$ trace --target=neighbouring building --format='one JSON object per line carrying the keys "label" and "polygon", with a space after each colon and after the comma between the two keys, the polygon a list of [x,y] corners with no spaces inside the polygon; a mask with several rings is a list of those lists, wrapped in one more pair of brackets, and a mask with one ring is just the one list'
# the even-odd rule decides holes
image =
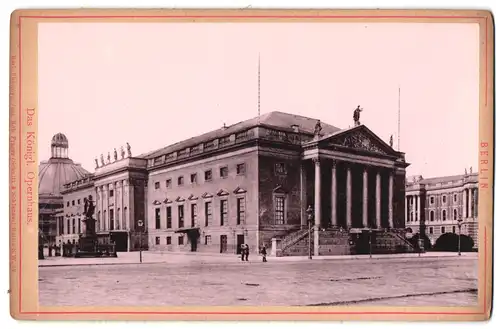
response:
{"label": "neighbouring building", "polygon": [[49,160],[41,162],[39,166],[38,192],[39,196],[39,234],[41,239],[40,243],[46,247],[55,247],[60,245],[60,239],[55,239],[61,233],[57,225],[64,219],[64,207],[63,196],[61,192],[64,184],[88,176],[89,172],[69,158],[68,152],[69,148],[68,140],[64,134],[59,133],[54,135],[51,141],[51,156]]}
{"label": "neighbouring building", "polygon": [[478,174],[466,170],[464,174],[452,176],[425,178],[418,176],[409,177],[406,184],[406,225],[413,233],[424,232],[429,238],[433,245],[443,233],[459,233],[459,222],[460,224],[460,233],[469,236],[473,239],[476,249],[478,241]]}
{"label": "neighbouring building", "polygon": [[[113,160],[96,162],[96,170],[93,176],[66,184],[64,194],[66,234],[77,232],[79,227],[70,218],[79,216],[78,200],[88,194],[95,195],[98,233],[116,242],[117,250],[137,250],[140,243],[138,236],[146,237],[149,250],[238,253],[241,245],[246,242],[254,253],[265,244],[274,255],[306,254],[311,250],[315,255],[363,253],[372,247],[374,252],[392,252],[409,248],[408,242],[404,239],[406,163],[404,153],[395,150],[364,125],[358,123],[347,129],[341,129],[315,119],[279,112],[273,112],[229,126],[224,127],[136,157],[122,155],[120,159],[115,155]],[[310,230],[308,219],[312,219]],[[310,234],[312,243],[308,244]]]}

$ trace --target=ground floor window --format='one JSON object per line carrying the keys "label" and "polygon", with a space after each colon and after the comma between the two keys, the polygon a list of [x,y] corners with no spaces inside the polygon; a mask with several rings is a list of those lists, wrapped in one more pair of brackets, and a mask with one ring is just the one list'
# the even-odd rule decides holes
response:
{"label": "ground floor window", "polygon": [[433,234],[433,227],[430,227],[429,230],[429,234]]}
{"label": "ground floor window", "polygon": [[158,245],[160,244],[160,237],[156,237],[155,240],[155,244]]}
{"label": "ground floor window", "polygon": [[211,244],[211,237],[210,235],[206,235],[205,238],[205,245],[207,245]]}
{"label": "ground floor window", "polygon": [[184,245],[184,238],[183,236],[179,236],[178,239],[178,245]]}
{"label": "ground floor window", "polygon": [[166,243],[167,245],[171,245],[171,237],[166,237]]}
{"label": "ground floor window", "polygon": [[441,227],[441,233],[444,234],[445,232],[445,227],[443,227],[445,226]]}
{"label": "ground floor window", "polygon": [[275,223],[279,225],[280,224],[285,224],[285,197],[283,196],[275,196]]}

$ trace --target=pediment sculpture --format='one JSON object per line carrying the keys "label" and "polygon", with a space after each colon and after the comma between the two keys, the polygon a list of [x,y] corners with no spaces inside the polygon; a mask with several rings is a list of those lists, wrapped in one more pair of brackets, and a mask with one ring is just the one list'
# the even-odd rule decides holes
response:
{"label": "pediment sculpture", "polygon": [[384,150],[373,141],[370,137],[363,133],[359,132],[355,132],[350,134],[349,134],[344,137],[335,143],[347,147],[357,149],[365,150],[371,152],[383,154],[388,154]]}

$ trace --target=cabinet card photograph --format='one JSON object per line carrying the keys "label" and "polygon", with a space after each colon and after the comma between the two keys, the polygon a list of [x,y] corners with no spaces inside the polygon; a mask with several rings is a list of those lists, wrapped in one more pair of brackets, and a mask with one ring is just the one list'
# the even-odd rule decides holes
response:
{"label": "cabinet card photograph", "polygon": [[17,319],[58,320],[444,320],[478,321],[490,319],[492,297],[493,183],[493,21],[488,11],[406,10],[81,10],[17,10],[11,20],[10,89],[10,220],[11,315]]}

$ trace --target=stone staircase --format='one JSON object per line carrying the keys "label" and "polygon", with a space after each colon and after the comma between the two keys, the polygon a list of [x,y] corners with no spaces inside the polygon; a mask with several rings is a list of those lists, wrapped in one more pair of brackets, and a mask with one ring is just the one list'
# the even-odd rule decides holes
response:
{"label": "stone staircase", "polygon": [[379,254],[396,253],[407,253],[418,252],[410,242],[405,238],[404,233],[395,231],[384,231],[376,233],[376,241],[374,245],[373,253]]}

